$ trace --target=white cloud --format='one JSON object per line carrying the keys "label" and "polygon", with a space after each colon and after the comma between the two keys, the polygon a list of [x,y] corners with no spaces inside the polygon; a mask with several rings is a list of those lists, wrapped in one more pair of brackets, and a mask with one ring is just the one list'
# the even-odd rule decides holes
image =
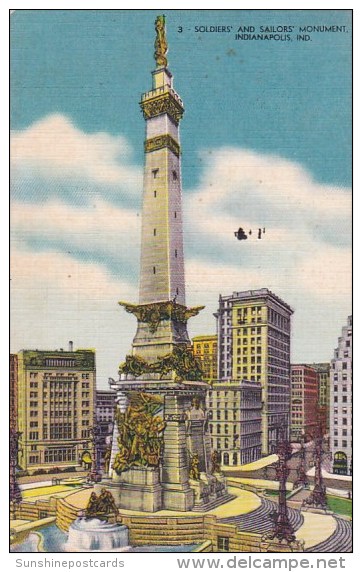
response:
{"label": "white cloud", "polygon": [[[206,167],[199,185],[185,200],[185,240],[188,252],[209,269],[223,265],[225,280],[234,273],[235,283],[231,290],[238,290],[273,285],[280,289],[299,290],[317,297],[333,296],[340,297],[348,295],[351,281],[351,261],[349,245],[351,238],[351,196],[350,191],[316,183],[301,166],[278,157],[259,155],[250,151],[226,148],[206,154]],[[233,233],[240,225],[246,230],[252,229],[253,233],[247,241],[237,241]],[[266,232],[259,241],[256,232],[259,227],[266,227]],[[212,289],[219,281],[217,277],[213,281],[210,275],[207,281]]]}
{"label": "white cloud", "polygon": [[68,118],[60,114],[54,114],[44,118],[33,124],[24,131],[13,131],[11,138],[11,162],[13,177],[21,177],[25,174],[43,178],[69,180],[82,180],[85,184],[89,182],[117,189],[117,185],[122,184],[127,181],[129,192],[141,192],[142,172],[139,167],[131,165],[131,157],[132,149],[124,137],[120,136],[113,136],[106,133],[97,133],[87,134],[76,128]]}
{"label": "white cloud", "polygon": [[226,147],[202,154],[205,164],[204,174],[201,179],[199,187],[193,198],[195,202],[207,207],[214,208],[223,205],[228,208],[237,204],[245,216],[251,216],[254,220],[253,211],[248,208],[261,200],[266,215],[269,208],[285,211],[302,216],[316,214],[323,217],[337,217],[342,218],[350,216],[351,202],[351,196],[348,190],[326,185],[318,184],[302,166],[277,156],[261,154],[247,150]]}
{"label": "white cloud", "polygon": [[106,263],[108,258],[129,259],[136,258],[138,263],[140,240],[140,216],[133,210],[114,206],[100,198],[92,200],[92,205],[83,207],[76,207],[65,204],[55,199],[49,201],[42,205],[23,203],[17,200],[13,203],[11,211],[11,222],[12,230],[16,240],[25,244],[34,239],[38,242],[43,241],[43,247],[54,241],[61,244],[70,253],[75,250],[87,250],[87,252],[102,253]]}
{"label": "white cloud", "polygon": [[54,252],[39,253],[13,248],[11,260],[11,308],[12,352],[22,349],[45,349],[66,348],[68,340],[74,341],[75,347],[93,347],[97,349],[97,368],[100,373],[99,380],[104,388],[108,376],[116,376],[118,365],[129,351],[132,340],[132,332],[135,328],[135,320],[118,306],[119,299],[134,301],[134,287],[125,280],[115,280],[100,266],[75,261],[72,257]]}

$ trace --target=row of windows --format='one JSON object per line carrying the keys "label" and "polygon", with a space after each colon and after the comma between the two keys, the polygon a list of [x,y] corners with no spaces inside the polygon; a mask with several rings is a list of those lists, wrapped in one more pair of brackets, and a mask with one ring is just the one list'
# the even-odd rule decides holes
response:
{"label": "row of windows", "polygon": [[[348,369],[348,363],[349,363],[351,367],[351,362],[349,362],[343,361],[342,364],[342,370],[344,370]],[[332,369],[336,369],[336,363],[334,362],[332,362]]]}
{"label": "row of windows", "polygon": [[[335,439],[334,442],[334,447],[340,447],[347,448],[348,446],[348,444],[347,440],[343,440],[341,441],[337,439]],[[350,447],[352,447],[352,442],[350,442]]]}
{"label": "row of windows", "polygon": [[75,449],[65,448],[60,449],[50,449],[45,451],[45,463],[59,462],[70,461],[76,461],[76,453]]}
{"label": "row of windows", "polygon": [[76,363],[75,359],[57,358],[46,358],[45,361],[45,365],[51,367],[75,367],[75,363]]}
{"label": "row of windows", "polygon": [[243,336],[248,336],[262,333],[262,327],[258,326],[260,327],[246,327],[237,329],[237,334],[239,337],[242,333]]}
{"label": "row of windows", "polygon": [[[348,436],[349,431],[346,429],[342,429],[342,436]],[[339,433],[338,429],[334,429],[334,436],[338,436],[339,434]],[[350,432],[352,436],[352,429]]]}
{"label": "row of windows", "polygon": [[[154,168],[156,169],[152,169],[151,171],[154,179],[158,177],[159,173],[159,168]],[[172,177],[175,182],[178,178],[178,174],[176,170],[172,170]]]}

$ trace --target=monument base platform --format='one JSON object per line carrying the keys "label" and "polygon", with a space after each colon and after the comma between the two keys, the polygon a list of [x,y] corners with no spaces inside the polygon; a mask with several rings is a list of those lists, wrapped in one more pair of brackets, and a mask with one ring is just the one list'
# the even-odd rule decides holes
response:
{"label": "monument base platform", "polygon": [[96,493],[104,487],[111,492],[118,508],[138,511],[151,512],[159,511],[163,506],[163,493],[159,478],[159,472],[158,468],[144,467],[134,467],[124,472],[118,476],[114,476],[112,480],[103,481],[101,484],[95,486]]}
{"label": "monument base platform", "polygon": [[194,505],[194,491],[190,488],[177,488],[171,485],[164,485],[162,495],[163,493],[163,508],[167,510],[171,510],[183,512],[191,511]]}

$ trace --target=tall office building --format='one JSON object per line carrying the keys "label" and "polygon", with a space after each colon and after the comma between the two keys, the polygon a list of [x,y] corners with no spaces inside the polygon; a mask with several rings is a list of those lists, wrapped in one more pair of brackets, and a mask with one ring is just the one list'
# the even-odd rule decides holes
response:
{"label": "tall office building", "polygon": [[342,334],[338,339],[338,346],[335,350],[333,359],[331,360],[330,379],[330,447],[332,455],[332,468],[334,473],[346,475],[352,474],[352,316],[348,317],[347,325],[342,328]]}
{"label": "tall office building", "polygon": [[267,288],[262,289],[237,292],[227,296],[219,296],[219,308],[215,315],[217,319],[218,345],[218,369],[220,381],[246,379],[261,383],[263,408],[262,413],[262,454],[275,452],[279,439],[289,437],[290,405],[290,337],[292,308]]}
{"label": "tall office building", "polygon": [[203,373],[203,380],[210,383],[217,379],[217,335],[208,335],[200,336],[202,335],[192,338],[192,344],[194,356],[199,360]]}
{"label": "tall office building", "polygon": [[209,412],[209,421],[211,437],[211,447],[218,452],[221,464],[225,466],[246,464],[261,458],[261,414],[262,408],[261,399],[262,391],[260,383],[243,380],[235,381],[214,382],[207,395],[206,405]]}
{"label": "tall office building", "polygon": [[53,351],[23,350],[18,353],[18,428],[21,433],[19,463],[23,469],[33,472],[38,469],[67,468],[89,463],[91,446],[89,430],[93,424],[93,417],[95,409],[95,391],[96,375],[94,350],[81,349],[73,351],[71,341],[69,351]]}
{"label": "tall office building", "polygon": [[303,364],[293,364],[291,367],[291,416],[290,435],[292,441],[297,441],[303,436],[308,440],[313,439],[317,423],[318,393],[318,372],[310,366]]}

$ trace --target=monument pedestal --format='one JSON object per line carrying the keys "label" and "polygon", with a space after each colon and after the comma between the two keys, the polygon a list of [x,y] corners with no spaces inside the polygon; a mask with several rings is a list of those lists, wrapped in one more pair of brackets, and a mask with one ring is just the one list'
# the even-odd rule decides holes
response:
{"label": "monument pedestal", "polygon": [[[229,500],[226,484],[208,473],[211,453],[207,416],[204,409],[204,400],[207,384],[203,382],[176,382],[157,379],[153,378],[121,379],[117,385],[119,394],[129,395],[133,392],[147,391],[164,397],[163,418],[165,425],[162,437],[163,445],[159,468],[147,467],[133,467],[117,475],[113,469],[110,489],[119,508],[152,512],[163,509],[184,512],[193,510],[197,506],[198,511],[204,503],[220,501],[219,496]],[[191,457],[196,455],[199,469],[202,473],[202,482],[198,481],[196,486],[191,486],[190,477]],[[113,438],[117,438],[118,429]]]}
{"label": "monument pedestal", "polygon": [[105,486],[105,482],[100,488],[107,488],[112,494],[118,508],[140,511],[151,512],[155,512],[162,509],[162,488],[160,484],[159,471],[158,467],[134,467],[118,475],[114,475],[112,479]]}

